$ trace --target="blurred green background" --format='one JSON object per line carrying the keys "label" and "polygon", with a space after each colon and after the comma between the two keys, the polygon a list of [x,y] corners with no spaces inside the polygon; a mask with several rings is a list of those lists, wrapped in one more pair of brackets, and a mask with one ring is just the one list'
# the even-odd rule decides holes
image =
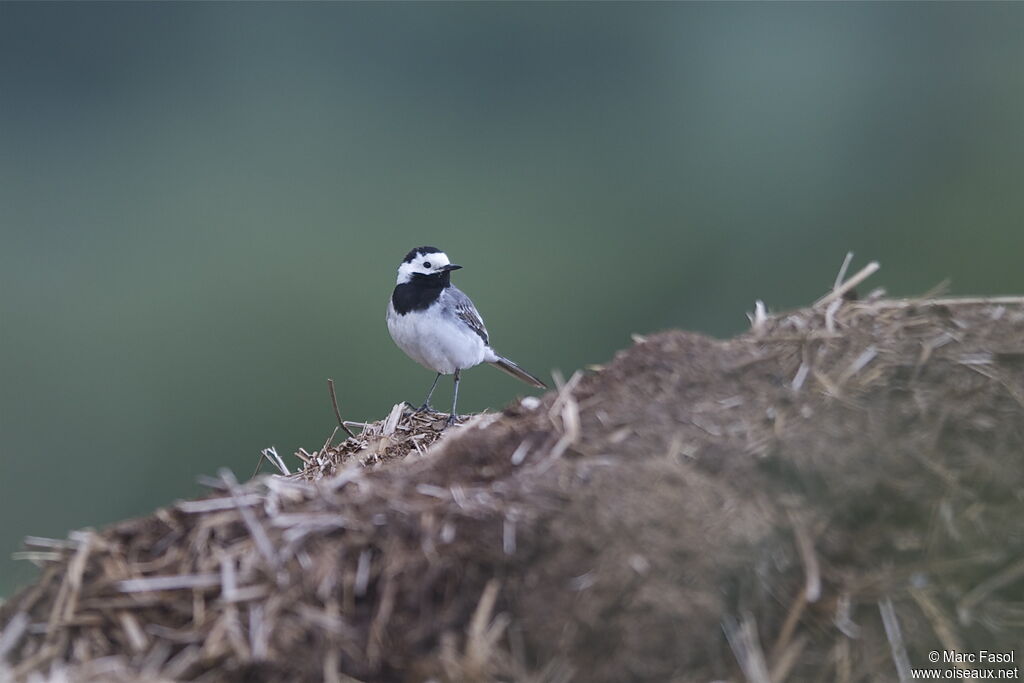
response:
{"label": "blurred green background", "polygon": [[[226,465],[247,478],[263,446],[276,445],[283,455],[323,444],[334,424],[324,379],[337,378],[343,413],[350,419],[379,418],[398,400],[421,401],[432,375],[401,355],[387,336],[383,316],[398,261],[414,245],[437,244],[465,267],[454,279],[478,302],[498,349],[540,375],[606,360],[635,333],[676,326],[723,336],[739,332],[758,297],[777,309],[808,303],[827,290],[847,249],[884,264],[870,284],[913,295],[951,276],[955,293],[1021,293],[1024,138],[1024,4],[0,4],[0,595],[31,579],[32,567],[8,560],[24,534],[64,536],[69,529],[109,523],[200,492],[194,478]],[[488,367],[467,372],[460,396],[463,410],[498,409],[527,388]],[[438,406],[450,398],[450,382],[438,391]]]}

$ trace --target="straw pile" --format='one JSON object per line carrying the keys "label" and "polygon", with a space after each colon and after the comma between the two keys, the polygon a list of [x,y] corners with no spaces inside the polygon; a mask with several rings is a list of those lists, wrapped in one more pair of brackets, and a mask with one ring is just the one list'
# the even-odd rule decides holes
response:
{"label": "straw pile", "polygon": [[300,454],[303,470],[240,483],[226,470],[211,482],[212,494],[100,532],[77,532],[66,541],[29,539],[30,557],[43,567],[40,579],[0,608],[0,656],[15,679],[72,671],[74,680],[221,681],[703,681],[906,680],[934,649],[1007,651],[1021,644],[1024,607],[1024,299],[845,301],[838,290],[812,308],[775,317],[756,311],[751,332],[726,342],[674,330],[642,338],[604,367],[577,374],[540,400],[525,399],[500,414],[479,416],[440,435],[431,416],[414,416],[401,407],[343,443]]}

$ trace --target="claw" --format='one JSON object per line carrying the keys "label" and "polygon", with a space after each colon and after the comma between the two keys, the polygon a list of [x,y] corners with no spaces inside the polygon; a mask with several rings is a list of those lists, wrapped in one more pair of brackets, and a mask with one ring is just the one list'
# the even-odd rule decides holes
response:
{"label": "claw", "polygon": [[451,426],[457,423],[458,417],[454,414],[450,414],[446,420],[446,427]]}

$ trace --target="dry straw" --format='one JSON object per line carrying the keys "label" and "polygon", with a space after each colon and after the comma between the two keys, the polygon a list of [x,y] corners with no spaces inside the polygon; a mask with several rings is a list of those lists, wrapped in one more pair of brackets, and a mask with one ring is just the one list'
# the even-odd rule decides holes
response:
{"label": "dry straw", "polygon": [[676,331],[643,337],[604,367],[575,375],[547,395],[442,431],[443,415],[412,413],[401,403],[378,423],[341,422],[354,436],[297,454],[298,472],[271,449],[263,455],[280,472],[241,483],[227,470],[208,480],[210,494],[101,531],[74,532],[67,540],[28,538],[22,557],[41,566],[40,578],[0,607],[0,677],[71,676],[73,680],[192,681],[706,681],[899,680],[937,649],[1000,651],[1019,647],[1024,621],[1024,452],[1024,299],[890,299],[876,293],[852,302],[853,288],[878,268],[873,263],[846,280],[847,259],[832,291],[811,308],[773,316],[759,305],[750,332],[725,342]]}

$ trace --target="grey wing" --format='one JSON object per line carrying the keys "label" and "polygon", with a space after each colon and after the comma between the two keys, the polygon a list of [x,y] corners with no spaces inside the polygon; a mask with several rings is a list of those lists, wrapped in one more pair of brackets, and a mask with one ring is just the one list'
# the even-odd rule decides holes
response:
{"label": "grey wing", "polygon": [[446,290],[451,298],[451,302],[456,316],[479,336],[483,340],[485,344],[489,344],[488,334],[483,321],[470,298],[460,290],[453,286]]}

